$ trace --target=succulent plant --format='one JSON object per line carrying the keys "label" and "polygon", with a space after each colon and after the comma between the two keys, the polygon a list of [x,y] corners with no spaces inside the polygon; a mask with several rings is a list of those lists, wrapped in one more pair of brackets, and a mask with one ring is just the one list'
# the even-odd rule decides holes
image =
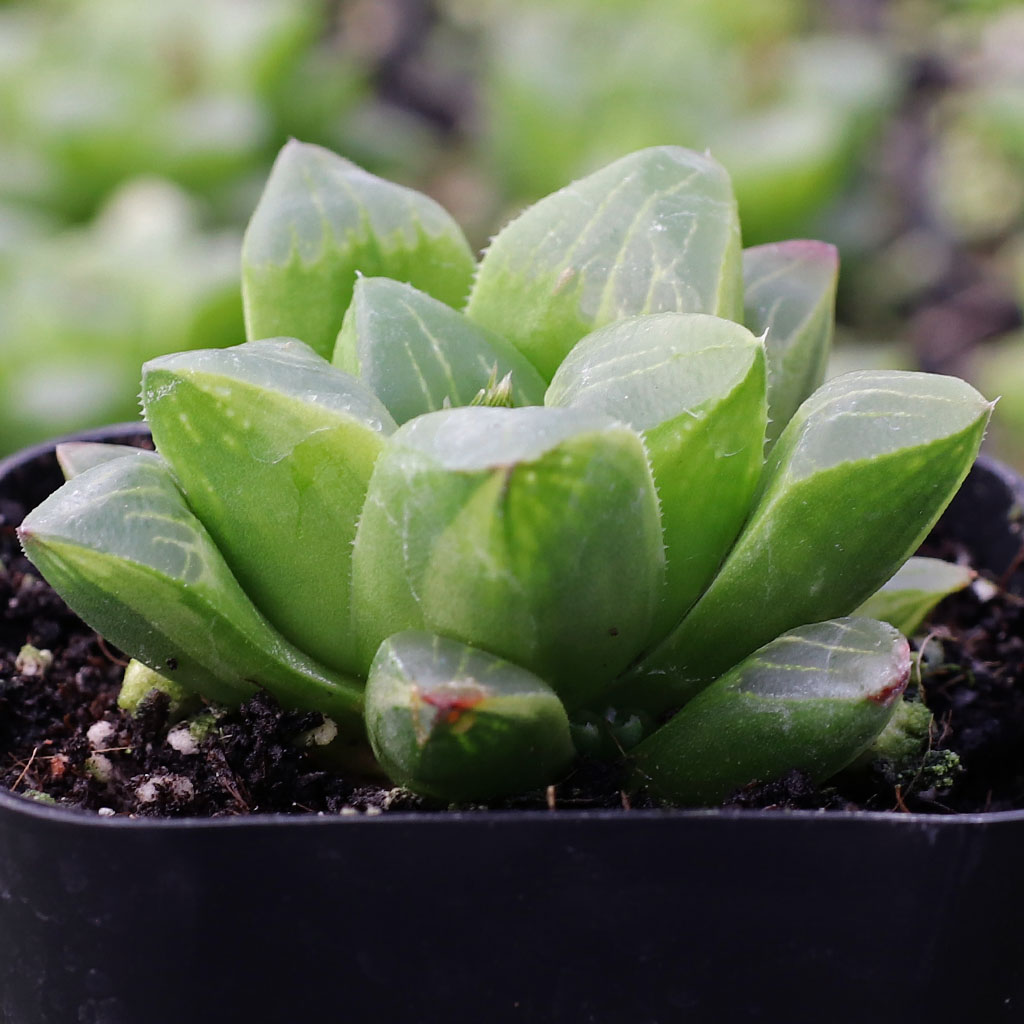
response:
{"label": "succulent plant", "polygon": [[893,625],[853,614],[906,562],[964,479],[979,446],[992,406],[960,379],[905,372],[854,372],[822,384],[837,272],[836,251],[822,242],[790,241],[744,250],[728,174],[709,156],[670,146],[639,151],[536,203],[498,234],[478,264],[455,222],[431,199],[385,181],[320,148],[291,141],[281,152],[242,248],[248,342],[229,349],[182,352],[144,365],[141,398],[158,453],[92,446],[62,451],[68,482],[25,519],[20,534],[29,557],[84,619],[144,665],[212,701],[234,703],[263,688],[284,705],[323,712],[356,755],[368,744],[393,781],[441,800],[486,800],[559,781],[578,755],[621,757],[635,783],[669,803],[713,803],[752,779],[767,781],[798,767],[823,780],[859,756],[885,727],[909,678],[909,645]]}

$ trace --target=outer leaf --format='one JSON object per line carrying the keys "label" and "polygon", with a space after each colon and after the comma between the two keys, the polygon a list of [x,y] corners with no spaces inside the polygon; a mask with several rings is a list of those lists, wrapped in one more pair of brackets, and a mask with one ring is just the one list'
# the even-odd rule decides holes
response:
{"label": "outer leaf", "polygon": [[752,781],[771,782],[793,769],[804,769],[816,781],[823,781],[855,759],[886,726],[910,677],[909,645],[903,636],[887,624],[859,618],[843,618],[798,628],[764,646],[708,688],[635,749],[635,780],[665,802],[684,805],[719,803],[738,788]]}
{"label": "outer leaf", "polygon": [[575,342],[591,330],[630,315],[666,311],[714,313],[733,320],[741,320],[742,298],[739,221],[727,173],[709,156],[669,146],[636,151],[532,206],[497,235],[480,265],[467,308],[470,318],[510,339],[548,381]]}
{"label": "outer leaf", "polygon": [[57,460],[65,479],[68,480],[92,467],[118,458],[122,458],[144,450],[133,446],[107,443],[76,441],[59,443],[56,447],[55,452]]}
{"label": "outer leaf", "polygon": [[349,628],[351,546],[374,462],[394,423],[384,407],[360,381],[335,369],[300,342],[280,338],[229,348],[180,353],[151,361],[144,366],[142,398],[158,449],[170,462],[192,509],[210,532],[232,570],[253,602],[292,643],[339,671],[357,671],[358,661]]}
{"label": "outer leaf", "polygon": [[568,409],[474,407],[432,413],[407,423],[390,439],[375,468],[353,555],[353,602],[358,633],[367,664],[384,638],[407,628],[425,629],[476,645],[524,666],[549,681],[565,702],[578,704],[595,695],[631,660],[646,641],[663,579],[663,555],[654,486],[639,437],[629,428],[601,416]]}
{"label": "outer leaf", "polygon": [[591,333],[575,346],[558,369],[547,392],[546,404],[606,413],[642,432],[659,495],[666,555],[666,591],[653,631],[659,637],[675,626],[707,585],[748,515],[761,470],[766,413],[764,352],[760,341],[741,325],[705,314],[664,313],[626,319]]}
{"label": "outer leaf", "polygon": [[945,597],[969,586],[977,575],[972,569],[934,558],[912,557],[874,594],[859,607],[855,614],[888,622],[906,635],[913,635],[930,612]]}
{"label": "outer leaf", "polygon": [[409,282],[445,302],[459,305],[467,294],[474,268],[472,251],[454,220],[436,202],[419,193],[376,177],[327,150],[292,140],[282,148],[244,237],[242,257],[243,300],[247,335],[250,340],[287,335],[303,340],[321,354],[330,357],[358,272],[368,276],[382,275]]}
{"label": "outer leaf", "polygon": [[834,330],[834,307],[839,265],[838,252],[834,246],[818,241],[793,240],[749,248],[743,251],[744,299],[744,322],[755,334],[764,335],[767,355],[769,420],[766,440],[770,448],[798,408],[823,382]]}
{"label": "outer leaf", "polygon": [[333,359],[335,365],[361,379],[378,396],[398,423],[443,407],[468,405],[493,377],[500,379],[511,373],[511,397],[513,405],[535,405],[543,403],[544,383],[530,363],[505,339],[472,323],[457,311],[406,284],[386,278],[361,278],[356,284],[352,302],[346,314]]}
{"label": "outer leaf", "polygon": [[188,508],[164,460],[154,453],[143,453],[101,464],[69,481],[29,515],[18,532],[26,551],[53,587],[90,626],[149,667],[210,699],[234,705],[263,687],[286,706],[318,710],[333,717],[351,736],[360,733],[361,687],[353,680],[328,672],[285,641],[255,609],[226,566],[210,536]]}
{"label": "outer leaf", "polygon": [[566,712],[553,690],[535,675],[508,662],[452,640],[410,630],[385,640],[370,669],[366,692],[366,721],[371,744],[379,763],[394,781],[414,791],[449,801],[484,800],[523,792],[555,781],[575,757]]}
{"label": "outer leaf", "polygon": [[803,404],[778,442],[767,465],[759,502],[713,583],[678,628],[633,670],[618,688],[618,700],[662,709],[681,704],[761,644],[795,626],[852,611],[894,573],[919,544],[961,484],[975,458],[992,406],[961,379],[928,374],[878,371],[848,374],[830,381]]}

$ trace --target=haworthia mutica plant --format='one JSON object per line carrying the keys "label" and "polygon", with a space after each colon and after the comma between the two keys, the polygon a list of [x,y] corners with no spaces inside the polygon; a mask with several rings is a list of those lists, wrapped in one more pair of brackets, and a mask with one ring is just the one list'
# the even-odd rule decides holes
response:
{"label": "haworthia mutica plant", "polygon": [[821,780],[861,752],[884,726],[906,678],[906,642],[885,622],[847,616],[860,606],[909,630],[949,583],[947,566],[916,580],[917,562],[893,576],[952,496],[974,459],[992,406],[962,381],[920,374],[860,373],[820,384],[831,338],[837,262],[832,246],[800,240],[741,250],[738,211],[727,173],[710,155],[665,145],[631,154],[533,205],[496,236],[478,266],[457,224],[432,199],[384,181],[319,147],[291,141],[281,152],[245,236],[242,271],[248,344],[157,358],[144,367],[142,400],[160,455],[92,445],[60,451],[69,483],[28,518],[21,533],[27,553],[77,610],[135,659],[127,688],[155,685],[234,704],[263,688],[288,707],[321,711],[339,726],[351,766],[375,755],[393,780],[435,800],[484,800],[559,781],[577,754],[635,764],[635,780],[668,802],[704,803],[798,767]]}

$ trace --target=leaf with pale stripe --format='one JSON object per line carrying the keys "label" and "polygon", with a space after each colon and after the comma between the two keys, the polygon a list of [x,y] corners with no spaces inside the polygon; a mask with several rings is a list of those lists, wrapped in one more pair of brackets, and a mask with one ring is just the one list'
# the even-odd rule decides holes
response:
{"label": "leaf with pale stripe", "polygon": [[567,703],[581,704],[598,694],[646,643],[663,582],[663,554],[654,485],[640,439],[634,431],[603,416],[572,409],[471,407],[431,413],[404,424],[389,440],[375,468],[356,539],[353,561],[353,603],[357,630],[367,665],[385,637],[405,629],[424,629],[479,646],[529,669],[550,683]]}
{"label": "leaf with pale stripe", "polygon": [[666,587],[653,632],[659,638],[675,626],[706,586],[746,519],[761,472],[766,412],[764,351],[761,342],[740,324],[705,314],[662,313],[625,319],[591,333],[577,343],[556,372],[546,396],[545,403],[603,413],[627,423],[643,436],[659,496],[666,557]]}
{"label": "leaf with pale stripe", "polygon": [[358,275],[382,275],[409,282],[444,302],[460,306],[468,292],[475,264],[473,254],[458,225],[442,207],[425,195],[377,177],[324,148],[291,140],[282,149],[244,236],[242,256],[242,287],[247,339],[254,340],[278,336],[297,337],[329,359]]}
{"label": "leaf with pale stripe", "polygon": [[257,611],[234,578],[209,534],[186,504],[165,461],[154,453],[143,453],[103,463],[73,478],[27,516],[18,532],[26,552],[53,587],[90,626],[139,661],[203,696],[228,704],[237,704],[264,688],[286,707],[319,710],[335,719],[350,737],[361,734],[362,689],[358,682],[325,669],[283,639]]}
{"label": "leaf with pale stripe", "polygon": [[507,337],[549,381],[563,358],[584,334],[626,316],[665,311],[713,313],[736,321],[742,318],[742,290],[739,221],[728,175],[711,157],[678,147],[665,146],[638,151],[536,203],[503,229],[495,238],[479,266],[466,311],[470,319]]}
{"label": "leaf with pale stripe", "polygon": [[468,406],[493,378],[500,380],[510,373],[511,399],[513,406],[542,404],[545,384],[525,357],[501,337],[471,322],[462,314],[409,285],[386,278],[361,278],[357,283],[333,356],[334,365],[358,377],[376,394],[399,424],[426,412],[437,411],[447,406]]}
{"label": "leaf with pale stripe", "polygon": [[635,784],[645,786],[655,797],[675,805],[715,805],[746,784],[775,782],[796,768],[808,774],[816,783],[828,779],[863,752],[888,723],[910,678],[910,653],[906,639],[890,625],[864,618],[842,618],[796,628],[761,648],[707,688],[632,752]]}
{"label": "leaf with pale stripe", "polygon": [[848,614],[882,585],[915,550],[961,484],[975,458],[993,406],[961,379],[921,373],[879,371],[848,374],[828,382],[803,404],[778,441],[767,464],[758,503],[712,584],[677,629],[627,674],[616,689],[620,701],[661,708],[681,705],[733,664],[782,631],[825,617]]}
{"label": "leaf with pale stripe", "polygon": [[749,248],[743,251],[744,299],[744,322],[755,334],[764,335],[767,359],[769,419],[766,444],[771,447],[798,408],[823,382],[833,337],[835,297],[839,270],[838,252],[834,246],[818,241],[792,240]]}
{"label": "leaf with pale stripe", "polygon": [[257,607],[292,642],[326,665],[344,672],[357,672],[359,664],[349,626],[351,548],[374,462],[394,424],[386,409],[359,380],[333,367],[300,342],[276,338],[229,348],[185,352],[152,360],[144,366],[142,398],[157,447],[172,466],[191,507],[206,526],[235,575]]}
{"label": "leaf with pale stripe", "polygon": [[450,639],[418,631],[407,631],[388,638],[380,647],[370,669],[366,691],[366,720],[370,742],[378,761],[393,781],[414,791],[448,801],[486,800],[528,791],[557,781],[575,756],[566,712],[554,691],[536,675],[509,662]]}

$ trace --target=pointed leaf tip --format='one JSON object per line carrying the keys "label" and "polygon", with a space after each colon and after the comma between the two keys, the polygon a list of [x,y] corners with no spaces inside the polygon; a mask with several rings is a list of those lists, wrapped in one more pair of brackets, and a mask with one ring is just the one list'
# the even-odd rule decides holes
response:
{"label": "pointed leaf tip", "polygon": [[969,586],[978,574],[971,568],[933,558],[916,556],[911,558],[874,594],[858,608],[855,614],[887,622],[907,635],[913,635],[942,599]]}
{"label": "pointed leaf tip", "polygon": [[754,333],[765,336],[768,377],[769,421],[766,444],[771,447],[798,407],[823,381],[834,331],[834,310],[839,261],[837,248],[827,243],[807,240],[792,240],[745,249],[743,253],[744,292],[744,322]]}
{"label": "pointed leaf tip", "polygon": [[117,444],[80,441],[71,441],[58,444],[55,450],[56,459],[66,481],[92,467],[114,459],[133,455],[145,450],[133,446]]}
{"label": "pointed leaf tip", "polygon": [[667,311],[711,313],[738,320],[743,306],[738,213],[727,173],[714,159],[679,147],[664,146],[637,151],[538,202],[498,233],[481,261],[466,310],[469,318],[506,336],[549,381],[574,342],[593,329],[630,315]]}
{"label": "pointed leaf tip", "polygon": [[250,340],[285,335],[301,339],[321,354],[330,358],[358,272],[408,281],[442,301],[460,305],[468,292],[475,266],[474,256],[459,227],[445,210],[427,196],[375,176],[324,148],[291,140],[282,149],[244,236],[242,258],[243,302],[247,336]]}

